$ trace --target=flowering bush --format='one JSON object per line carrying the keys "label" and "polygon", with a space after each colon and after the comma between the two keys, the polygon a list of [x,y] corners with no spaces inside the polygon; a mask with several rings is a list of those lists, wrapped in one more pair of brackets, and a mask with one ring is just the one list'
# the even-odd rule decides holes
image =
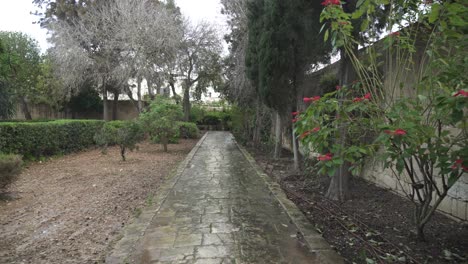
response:
{"label": "flowering bush", "polygon": [[[391,73],[393,69],[396,74],[383,74],[379,71],[379,61],[376,54],[384,52],[375,50],[375,45],[366,48],[369,60],[366,65],[359,59],[355,47],[359,45],[366,45],[360,41],[366,36],[378,36],[378,17],[385,8],[384,3],[378,0],[365,0],[357,2],[354,10],[348,6],[346,11],[334,1],[325,1],[321,19],[325,24],[325,41],[331,36],[331,41],[336,49],[340,49],[351,62],[362,83],[361,92],[367,94],[356,97],[351,101],[359,111],[367,107],[374,110],[365,112],[362,126],[379,135],[373,146],[384,149],[381,157],[385,162],[386,167],[393,169],[409,199],[415,204],[414,222],[419,238],[424,239],[423,229],[437,207],[447,194],[450,189],[466,170],[468,163],[466,105],[467,101],[468,65],[466,47],[468,43],[464,34],[467,23],[463,20],[468,14],[468,7],[459,0],[440,2],[425,1],[424,6],[417,0],[411,0],[404,3],[396,3],[385,13],[388,37],[382,40],[385,51],[392,56],[396,56],[395,64],[385,70]],[[308,123],[312,126],[335,125],[345,127],[341,131],[336,129],[331,134],[353,139],[353,122],[343,123],[321,119],[313,115],[313,121],[303,118],[303,123]],[[331,162],[342,159],[352,162],[354,155],[344,155],[350,148],[365,149],[361,143],[346,141],[345,149],[336,149],[335,145],[331,146],[332,159],[322,157],[320,162],[327,163],[329,168],[333,167]],[[414,69],[418,74],[412,83],[390,79],[406,74],[407,69],[419,62],[413,60],[415,52],[420,52],[425,58],[421,61],[427,64]],[[320,143],[315,133],[309,133],[302,138],[320,152],[328,143]],[[348,118],[346,109],[350,107],[349,103],[343,102],[343,106],[333,110],[340,118]],[[403,87],[412,86],[407,97],[394,97]],[[316,103],[308,111],[328,115],[315,107],[320,104]],[[355,28],[361,26],[359,35]],[[391,85],[384,88],[385,81]],[[406,180],[410,182],[409,187],[405,185]]]}
{"label": "flowering bush", "polygon": [[[378,121],[375,117],[379,110],[375,104],[368,103],[371,98],[367,95],[362,96],[363,101],[357,102],[354,98],[356,85],[348,87],[344,86],[335,92],[328,93],[321,97],[308,107],[304,113],[299,114],[295,124],[296,132],[304,146],[310,147],[314,152],[319,153],[317,167],[319,173],[333,176],[335,172],[340,166],[346,162],[350,164],[350,171],[354,174],[358,174],[363,166],[365,157],[374,153],[376,149],[373,143],[369,139],[372,135],[378,132],[376,126]],[[346,139],[344,143],[336,140],[340,134],[346,134]]]}

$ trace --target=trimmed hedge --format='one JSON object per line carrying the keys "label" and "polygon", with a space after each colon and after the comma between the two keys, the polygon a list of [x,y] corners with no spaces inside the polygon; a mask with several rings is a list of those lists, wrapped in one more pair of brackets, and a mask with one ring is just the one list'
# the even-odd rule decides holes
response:
{"label": "trimmed hedge", "polygon": [[8,154],[4,154],[0,153],[0,190],[4,190],[6,188],[16,180],[21,171],[21,167],[23,162],[21,156],[17,155]]}
{"label": "trimmed hedge", "polygon": [[28,158],[54,155],[68,153],[81,150],[95,144],[93,137],[105,122],[97,120],[57,120],[48,122],[4,122],[0,123],[0,152],[7,153],[20,154]]}
{"label": "trimmed hedge", "polygon": [[178,122],[179,130],[179,134],[181,138],[190,139],[195,139],[199,138],[200,134],[200,132],[196,124],[195,123],[187,122]]}

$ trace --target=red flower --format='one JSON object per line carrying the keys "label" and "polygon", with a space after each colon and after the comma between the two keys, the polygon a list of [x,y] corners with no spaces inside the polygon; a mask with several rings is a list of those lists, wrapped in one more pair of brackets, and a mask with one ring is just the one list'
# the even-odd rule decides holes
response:
{"label": "red flower", "polygon": [[401,129],[397,129],[392,133],[395,135],[406,135],[407,133],[405,130]]}
{"label": "red flower", "polygon": [[459,91],[452,96],[456,97],[460,96],[467,97],[468,97],[468,92],[463,90],[461,90]]}
{"label": "red flower", "polygon": [[300,120],[298,118],[294,118],[293,120],[292,118],[292,123],[295,123]]}
{"label": "red flower", "polygon": [[371,95],[372,94],[368,93],[364,95],[363,99],[370,100],[371,99]]}
{"label": "red flower", "polygon": [[336,86],[336,90],[341,90],[342,87],[338,85]]}
{"label": "red flower", "polygon": [[400,36],[400,32],[396,31],[398,32],[394,32],[390,33],[390,36],[396,37]]}
{"label": "red flower", "polygon": [[297,112],[292,112],[292,115],[295,116],[299,115],[301,113],[299,112],[295,111]]}
{"label": "red flower", "polygon": [[316,128],[312,129],[312,132],[316,132],[320,131],[320,127],[314,127]]}
{"label": "red flower", "polygon": [[320,155],[316,158],[320,161],[330,161],[332,159],[333,155],[334,154],[328,153],[324,155]]}
{"label": "red flower", "polygon": [[307,131],[303,133],[302,133],[299,138],[302,139],[311,134],[311,131]]}
{"label": "red flower", "polygon": [[385,130],[384,133],[391,135],[396,135],[400,136],[408,134],[406,133],[408,132],[402,129],[397,129],[393,131],[389,130]]}
{"label": "red flower", "polygon": [[355,98],[354,98],[353,102],[359,102],[363,101],[363,98],[359,97]]}
{"label": "red flower", "polygon": [[468,171],[468,167],[464,166],[463,164],[463,160],[461,159],[457,159],[453,165],[450,167],[453,169],[458,169],[460,166],[464,171]]}
{"label": "red flower", "polygon": [[339,0],[325,0],[320,4],[324,6],[335,5],[339,5],[341,4]]}
{"label": "red flower", "polygon": [[309,103],[314,102],[320,100],[321,97],[319,96],[315,96],[313,97],[307,98],[303,98],[304,103]]}

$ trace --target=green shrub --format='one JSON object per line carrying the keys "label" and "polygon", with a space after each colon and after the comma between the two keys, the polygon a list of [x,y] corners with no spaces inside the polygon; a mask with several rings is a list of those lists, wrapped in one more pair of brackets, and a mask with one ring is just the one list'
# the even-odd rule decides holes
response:
{"label": "green shrub", "polygon": [[22,160],[21,156],[12,154],[1,154],[0,152],[0,190],[3,190],[16,180],[21,171],[22,161]]}
{"label": "green shrub", "polygon": [[150,135],[153,138],[158,139],[162,143],[164,147],[164,151],[167,152],[167,145],[170,139],[176,137],[179,132],[179,127],[177,121],[181,120],[183,115],[181,107],[177,105],[171,100],[159,97],[154,101],[152,102],[148,110],[140,115],[140,119],[145,129]]}
{"label": "green shrub", "polygon": [[232,115],[231,111],[209,111],[211,112],[207,112],[203,119],[199,124],[202,125],[216,126],[218,129],[230,130],[232,126]]}
{"label": "green shrub", "polygon": [[220,113],[221,112],[217,112],[211,111],[213,112],[208,112],[204,117],[202,121],[203,126],[204,125],[208,125],[215,126],[221,125],[222,117]]}
{"label": "green shrub", "polygon": [[328,73],[321,76],[319,83],[320,87],[322,88],[324,93],[332,92],[336,90],[336,87],[339,83],[339,81],[335,74]]}
{"label": "green shrub", "polygon": [[[180,132],[176,131],[178,132],[176,132],[170,136],[169,137],[167,143],[170,144],[178,144],[179,142],[180,136]],[[156,144],[163,144],[163,143],[159,135],[157,134],[155,134],[151,136],[151,142],[152,142]]]}
{"label": "green shrub", "polygon": [[97,120],[58,120],[47,122],[0,122],[0,151],[4,153],[20,154],[28,159],[67,153],[81,150],[95,144],[93,137],[96,132],[100,129],[104,122]]}
{"label": "green shrub", "polygon": [[198,128],[195,123],[187,122],[178,122],[179,128],[179,134],[181,138],[190,139],[194,139],[199,138],[200,134],[200,132]]}
{"label": "green shrub", "polygon": [[190,113],[190,122],[195,122],[193,123],[201,124],[202,121],[206,114],[206,110],[201,107],[200,105],[195,104],[193,105],[192,105]]}
{"label": "green shrub", "polygon": [[101,130],[97,132],[94,138],[97,144],[103,146],[105,150],[108,145],[118,145],[120,148],[120,153],[123,161],[127,160],[126,159],[126,150],[129,149],[132,151],[136,148],[137,143],[144,139],[144,132],[140,124],[134,121],[112,121],[105,123]]}

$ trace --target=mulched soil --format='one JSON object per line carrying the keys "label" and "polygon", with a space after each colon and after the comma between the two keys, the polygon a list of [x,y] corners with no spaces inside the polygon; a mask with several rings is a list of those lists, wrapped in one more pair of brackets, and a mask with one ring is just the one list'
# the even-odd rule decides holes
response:
{"label": "mulched soil", "polygon": [[161,146],[146,142],[141,144],[138,151],[128,153],[126,162],[121,162],[118,147],[109,148],[107,155],[102,155],[100,150],[96,149],[54,158],[48,161],[31,163],[22,173],[16,184],[0,196],[0,263],[102,263],[114,242],[119,239],[122,228],[141,212],[141,208],[152,202],[152,197],[164,179],[186,156],[198,140],[182,140],[176,145],[169,145],[169,153],[164,153]]}
{"label": "mulched soil", "polygon": [[331,201],[324,197],[329,183],[329,178],[325,176],[318,176],[312,173],[291,173],[292,161],[289,153],[284,151],[286,157],[275,161],[268,155],[254,148],[249,148],[249,150],[266,173],[278,181],[290,198],[304,213],[322,235],[345,259],[347,263],[468,263],[468,222],[458,222],[440,213],[436,213],[426,227],[425,232],[427,242],[418,242],[412,230],[412,220],[413,206],[409,201],[388,190],[380,188],[361,179],[355,178],[351,179],[349,200],[341,204]]}

